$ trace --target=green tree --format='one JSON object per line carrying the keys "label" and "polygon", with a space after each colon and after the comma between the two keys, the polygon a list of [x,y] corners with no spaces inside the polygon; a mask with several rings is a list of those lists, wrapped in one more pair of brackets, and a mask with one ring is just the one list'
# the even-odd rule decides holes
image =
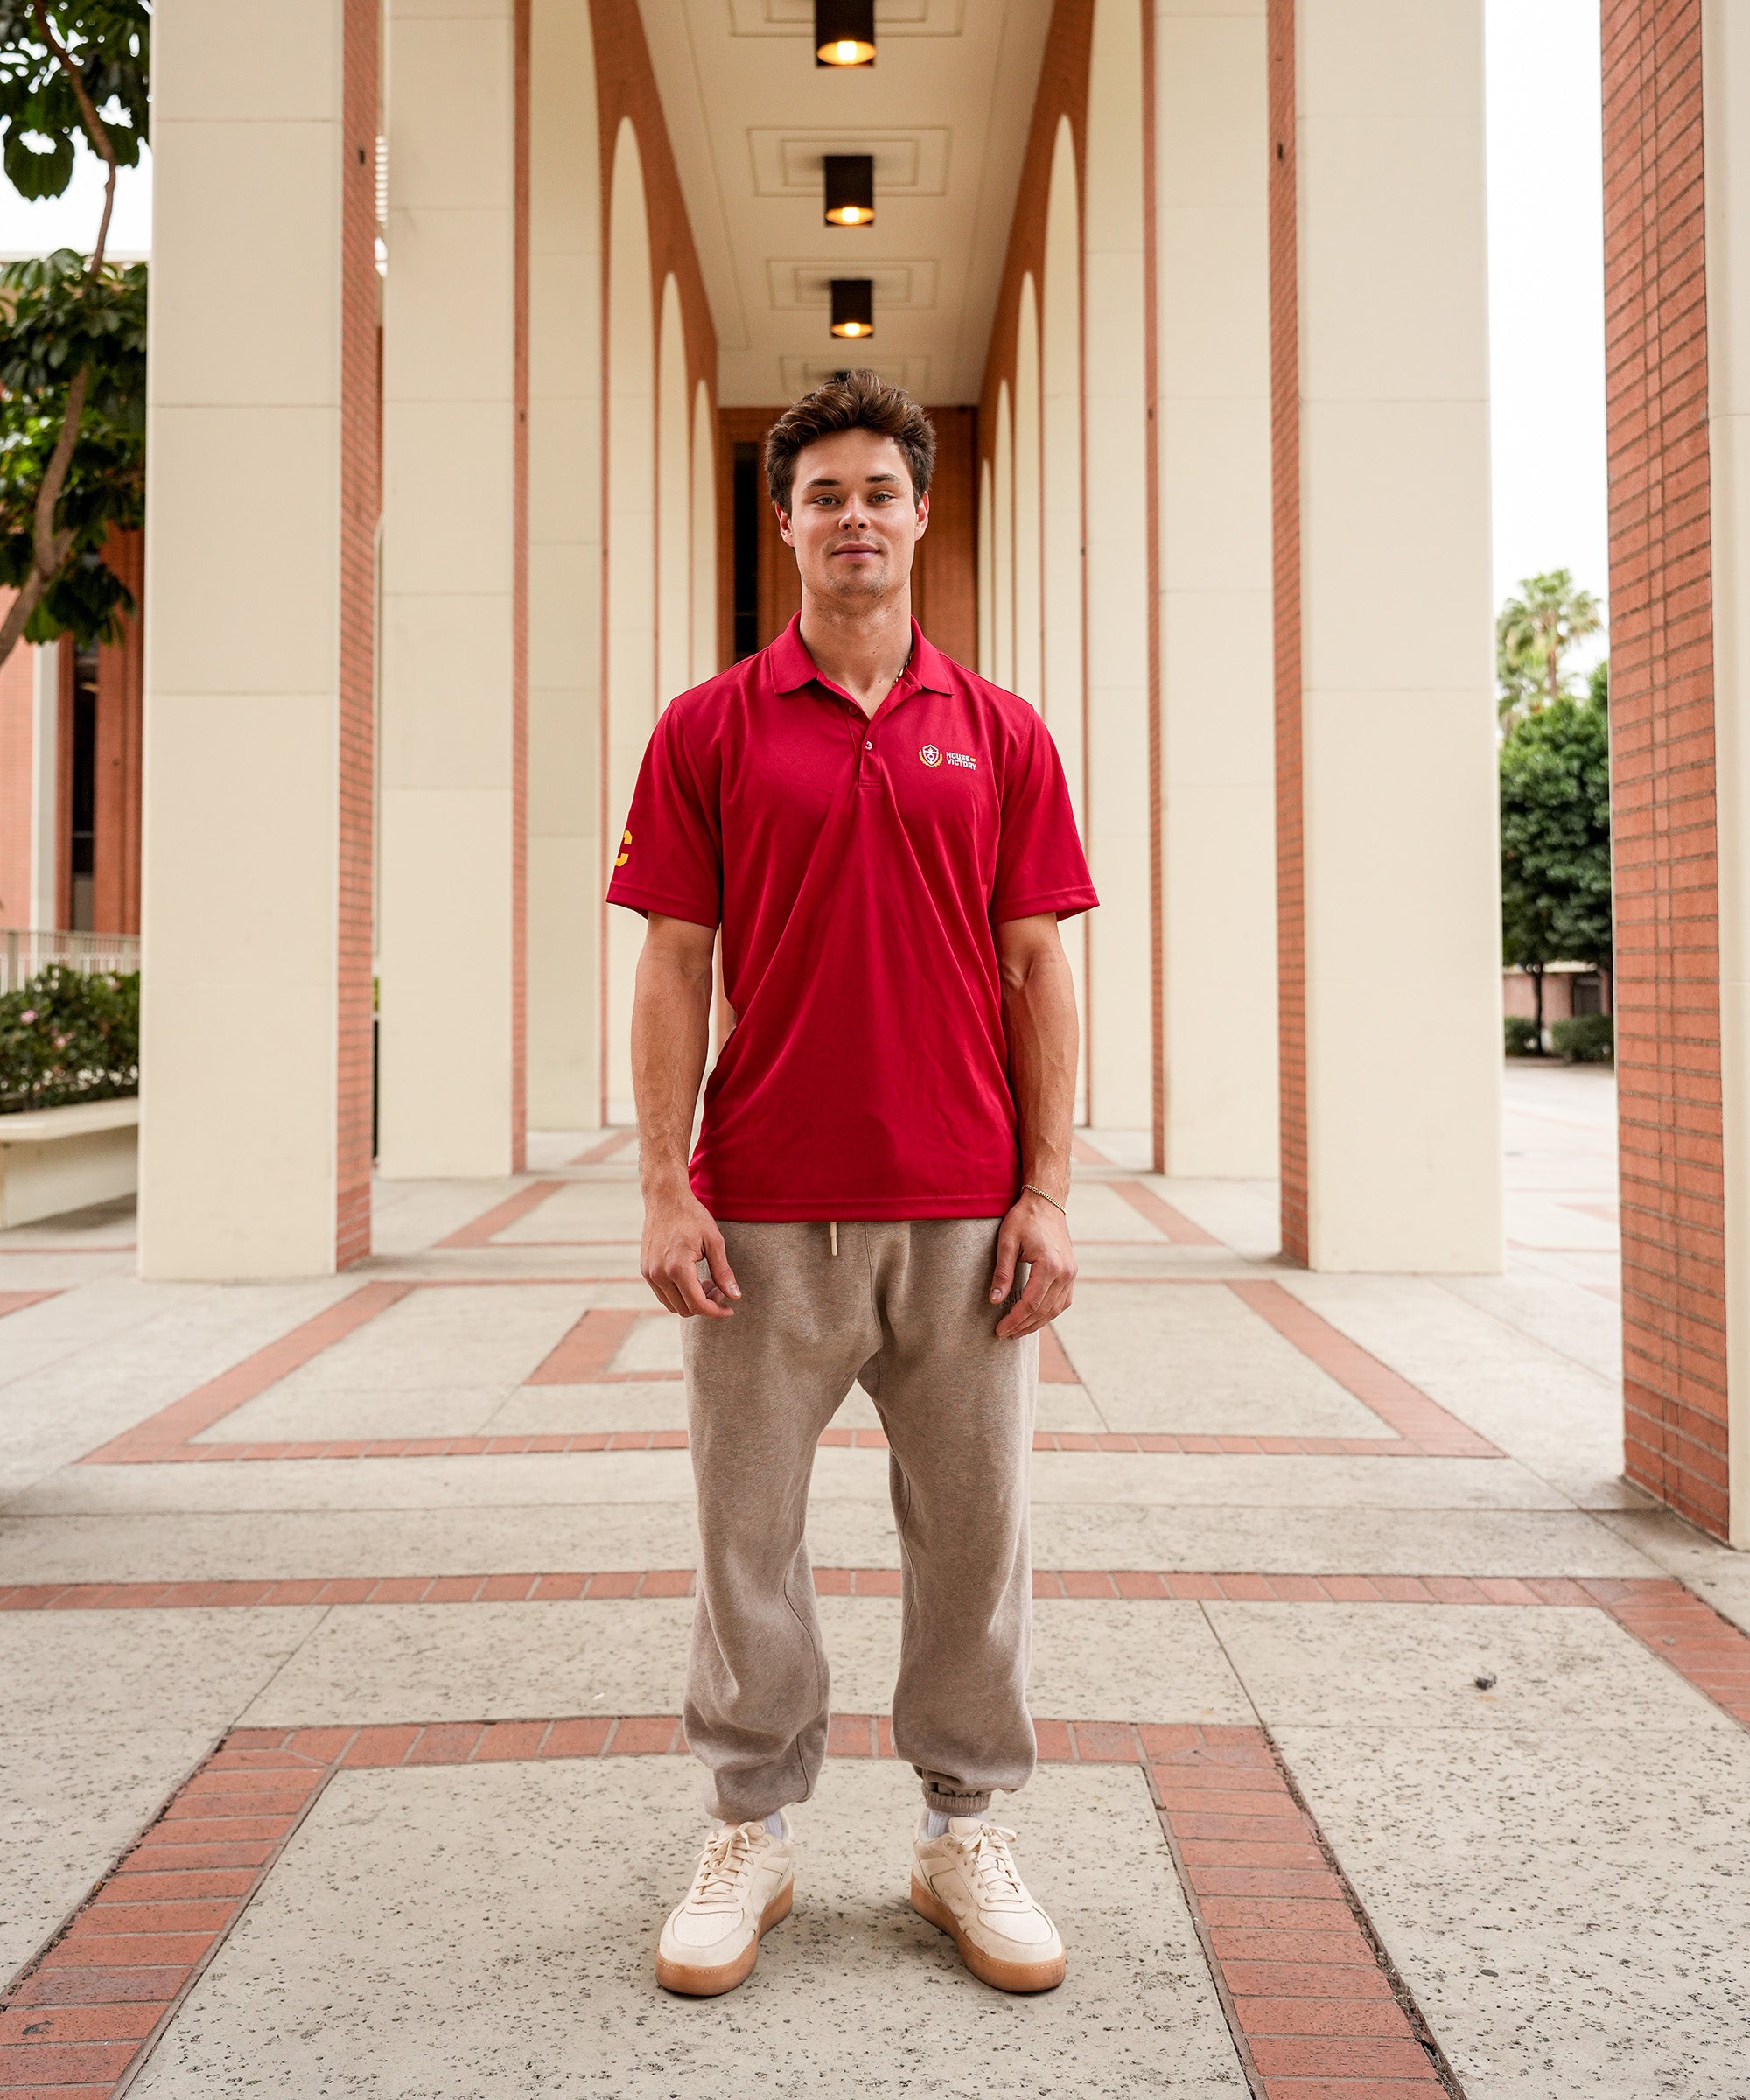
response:
{"label": "green tree", "polygon": [[1608,970],[1612,955],[1608,712],[1602,698],[1608,681],[1594,675],[1592,690],[1601,696],[1580,699],[1566,693],[1510,724],[1500,749],[1503,960],[1533,974],[1539,1050],[1542,1046],[1544,970],[1553,962],[1573,962]]}
{"label": "green tree", "polygon": [[117,613],[132,601],[101,556],[110,529],[138,524],[144,504],[145,268],[117,269],[104,261],[119,167],[136,164],[147,136],[150,0],[76,0],[52,7],[43,0],[0,0],[0,170],[24,198],[60,196],[73,176],[75,137],[83,136],[107,169],[102,213],[89,259],[70,249],[6,267],[0,282],[0,579],[18,594],[0,626],[0,663],[22,638],[41,642],[67,632],[85,644],[113,633]]}
{"label": "green tree", "polygon": [[1564,662],[1575,645],[1598,633],[1603,625],[1601,609],[1592,594],[1576,586],[1570,570],[1564,568],[1521,580],[1519,595],[1508,598],[1501,609],[1496,624],[1498,705],[1502,720],[1510,720],[1554,703],[1572,690]]}

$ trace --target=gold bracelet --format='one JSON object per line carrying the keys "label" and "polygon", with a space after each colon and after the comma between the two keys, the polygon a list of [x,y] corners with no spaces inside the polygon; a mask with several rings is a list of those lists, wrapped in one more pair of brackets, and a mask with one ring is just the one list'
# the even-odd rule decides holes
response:
{"label": "gold bracelet", "polygon": [[1037,1194],[1067,1216],[1067,1207],[1036,1185],[1030,1183],[1023,1183],[1024,1193],[1032,1193]]}

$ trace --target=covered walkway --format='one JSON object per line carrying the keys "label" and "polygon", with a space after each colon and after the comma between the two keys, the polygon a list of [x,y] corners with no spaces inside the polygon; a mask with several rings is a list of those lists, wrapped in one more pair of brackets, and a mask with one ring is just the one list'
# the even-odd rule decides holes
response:
{"label": "covered walkway", "polygon": [[873,1410],[853,1393],[819,1453],[809,1530],[835,1672],[833,1754],[801,1827],[798,1906],[743,1991],[721,2001],[671,2001],[653,1983],[653,1938],[704,1824],[678,1729],[692,1547],[677,1334],[637,1279],[635,1155],[628,1132],[542,1137],[528,1172],[500,1181],[380,1183],[371,1259],[341,1278],[234,1287],[139,1281],[130,1214],[94,1214],[0,1238],[0,1671],[7,1795],[0,1971],[25,1970],[0,2020],[0,2091],[110,2093],[150,2047],[130,2092],[180,2100],[261,2091],[405,2096],[838,2095],[1264,2095],[1267,2100],[1737,2094],[1743,2088],[1743,1946],[1750,1931],[1750,1569],[1621,1482],[1611,1081],[1595,1070],[1509,1071],[1507,1273],[1475,1279],[1311,1275],[1277,1257],[1274,1186],[1157,1177],[1144,1136],[1088,1134],[1072,1202],[1085,1280],[1046,1363],[1036,1464],[1038,1781],[1005,1807],[1072,1952],[1066,1986],[1031,2002],[988,1993],[906,1906],[904,1843],[914,1788],[882,1724],[897,1646],[897,1557]]}

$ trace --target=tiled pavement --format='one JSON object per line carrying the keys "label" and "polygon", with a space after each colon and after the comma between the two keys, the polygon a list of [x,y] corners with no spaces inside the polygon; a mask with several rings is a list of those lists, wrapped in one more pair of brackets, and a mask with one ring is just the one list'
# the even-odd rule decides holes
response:
{"label": "tiled pavement", "polygon": [[120,1213],[0,1237],[0,2094],[560,2096],[1254,2094],[1278,2100],[1750,2095],[1750,1566],[1652,1509],[1618,1478],[1611,1106],[1607,1074],[1517,1068],[1509,1072],[1510,1269],[1501,1278],[1311,1278],[1277,1264],[1269,1189],[1154,1179],[1123,1134],[1089,1134],[1072,1205],[1086,1279],[1047,1358],[1035,1468],[1038,1779],[1002,1807],[1073,1950],[1067,1985],[1031,2002],[985,1992],[903,1901],[914,1781],[892,1755],[886,1714],[898,1635],[897,1570],[877,1415],[853,1393],[818,1454],[810,1533],[836,1684],[830,1758],[801,1829],[798,1907],[732,1999],[683,2005],[655,1992],[651,1943],[702,1830],[676,1716],[690,1602],[689,1480],[676,1334],[636,1282],[634,1152],[623,1138],[550,1138],[518,1183],[383,1187],[373,1262],[342,1279],[276,1289],[140,1285]]}

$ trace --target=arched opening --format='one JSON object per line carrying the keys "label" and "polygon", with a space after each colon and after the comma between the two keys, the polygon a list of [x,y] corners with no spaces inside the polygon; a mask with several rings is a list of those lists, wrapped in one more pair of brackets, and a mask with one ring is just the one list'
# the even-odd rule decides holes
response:
{"label": "arched opening", "polygon": [[994,452],[993,578],[993,677],[998,685],[1012,690],[1014,680],[1014,643],[1015,617],[1013,444],[1009,388],[1005,380],[999,387]]}
{"label": "arched opening", "polygon": [[[623,119],[615,144],[608,219],[606,693],[602,777],[610,867],[655,710],[655,344],[647,206],[638,142],[630,120]],[[603,1014],[606,1120],[625,1123],[633,1117],[629,1039],[632,989],[641,928],[632,914],[608,912]]]}
{"label": "arched opening", "polygon": [[1014,414],[1014,689],[1038,707],[1042,690],[1040,361],[1038,313],[1033,276],[1030,271],[1024,276],[1018,303]]}
{"label": "arched opening", "polygon": [[685,346],[678,287],[671,273],[665,279],[662,294],[657,384],[657,611],[656,705],[659,710],[690,683],[691,596],[690,438]]}
{"label": "arched opening", "polygon": [[[1041,304],[1041,477],[1042,489],[1041,696],[1044,711],[1061,757],[1072,800],[1086,837],[1088,821],[1084,704],[1080,219],[1074,138],[1068,116],[1060,119],[1052,160],[1047,205]],[[1083,1022],[1076,1119],[1088,1119],[1087,963],[1089,920],[1084,916],[1070,922],[1065,941]]]}

